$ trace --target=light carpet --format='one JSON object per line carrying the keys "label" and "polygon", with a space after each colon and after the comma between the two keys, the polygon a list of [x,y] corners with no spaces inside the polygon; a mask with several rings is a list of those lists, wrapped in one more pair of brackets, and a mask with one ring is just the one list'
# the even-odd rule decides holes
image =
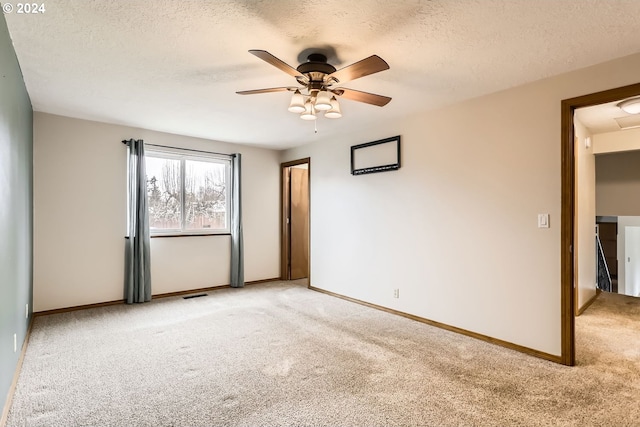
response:
{"label": "light carpet", "polygon": [[223,289],[195,299],[166,298],[135,306],[120,305],[46,316],[36,317],[8,420],[8,427],[68,426],[528,426],[640,426],[640,306],[636,299],[604,293],[577,321],[578,367],[567,367],[310,290],[294,283],[277,282],[238,289]]}

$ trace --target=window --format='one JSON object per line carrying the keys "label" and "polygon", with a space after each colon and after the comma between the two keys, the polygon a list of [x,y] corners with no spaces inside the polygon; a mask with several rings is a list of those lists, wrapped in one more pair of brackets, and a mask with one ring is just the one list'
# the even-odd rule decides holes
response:
{"label": "window", "polygon": [[150,232],[152,235],[199,234],[216,234],[229,232],[230,214],[230,178],[231,162],[227,156],[218,156],[191,152],[183,150],[157,151],[153,149],[146,149],[145,160]]}

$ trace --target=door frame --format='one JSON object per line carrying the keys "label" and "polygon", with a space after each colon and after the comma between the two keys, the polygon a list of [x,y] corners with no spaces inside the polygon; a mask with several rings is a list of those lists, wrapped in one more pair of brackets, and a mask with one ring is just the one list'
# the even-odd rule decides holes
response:
{"label": "door frame", "polygon": [[[289,177],[286,173],[289,167],[305,164],[308,166],[308,186],[309,208],[309,245],[310,247],[311,221],[311,161],[310,157],[309,157],[281,163],[280,168],[280,239],[280,280],[290,280],[289,260],[290,258],[290,224],[286,222],[290,212],[289,181]],[[309,247],[309,254],[307,270],[308,272],[308,287],[311,287],[311,270],[310,266],[311,260],[311,252]]]}
{"label": "door frame", "polygon": [[575,366],[575,321],[574,260],[573,251],[574,247],[575,205],[575,171],[574,140],[575,136],[574,127],[574,113],[576,109],[591,106],[612,102],[640,95],[640,83],[635,84],[568,99],[561,100],[561,363],[570,366]]}

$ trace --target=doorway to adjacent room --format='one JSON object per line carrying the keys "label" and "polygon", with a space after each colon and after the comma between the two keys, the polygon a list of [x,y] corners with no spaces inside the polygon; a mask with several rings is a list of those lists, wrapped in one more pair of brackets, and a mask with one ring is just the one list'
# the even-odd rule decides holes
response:
{"label": "doorway to adjacent room", "polygon": [[281,280],[287,280],[308,279],[307,285],[310,285],[310,158],[281,163]]}
{"label": "doorway to adjacent room", "polygon": [[576,199],[575,173],[576,169],[574,114],[577,109],[616,101],[640,95],[640,83],[636,84],[563,100],[561,104],[561,169],[562,173],[561,196],[562,201],[561,224],[561,363],[571,366],[575,365],[575,316],[577,311],[575,304],[575,249]]}

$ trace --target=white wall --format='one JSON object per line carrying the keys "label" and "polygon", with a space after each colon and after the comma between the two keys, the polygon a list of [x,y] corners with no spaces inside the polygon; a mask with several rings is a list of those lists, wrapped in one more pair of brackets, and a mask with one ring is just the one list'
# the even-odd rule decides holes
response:
{"label": "white wall", "polygon": [[[575,150],[575,172],[576,176],[575,185],[576,200],[575,205],[575,250],[574,255],[575,269],[574,280],[577,286],[577,306],[579,310],[596,295],[597,281],[595,226],[596,208],[596,180],[595,157],[593,153],[593,137],[578,118],[574,116],[574,126],[576,139]],[[585,146],[588,138],[590,147]]]}
{"label": "white wall", "polygon": [[[561,353],[560,264],[561,163],[561,100],[639,82],[640,54],[410,117],[383,122],[377,115],[368,128],[284,152],[283,161],[311,156],[311,280],[313,286],[556,355]],[[401,134],[403,163],[400,171],[358,176],[349,175],[349,146]],[[550,213],[550,229],[537,229],[537,213]],[[395,287],[400,288],[400,299],[392,298]]]}
{"label": "white wall", "polygon": [[640,216],[618,216],[618,236],[617,243],[618,265],[618,293],[621,294],[632,295],[632,289],[627,289],[626,267],[627,265],[626,240],[626,227],[636,227],[640,226]]}
{"label": "white wall", "polygon": [[[124,239],[126,224],[126,146],[119,141],[126,139],[142,139],[148,143],[228,153],[242,152],[243,220],[245,251],[245,281],[251,281],[279,277],[279,153],[275,151],[70,118],[36,112],[34,116],[34,311],[39,311],[123,299],[124,255]],[[229,237],[225,236],[152,238],[152,292],[156,294],[229,284]]]}

